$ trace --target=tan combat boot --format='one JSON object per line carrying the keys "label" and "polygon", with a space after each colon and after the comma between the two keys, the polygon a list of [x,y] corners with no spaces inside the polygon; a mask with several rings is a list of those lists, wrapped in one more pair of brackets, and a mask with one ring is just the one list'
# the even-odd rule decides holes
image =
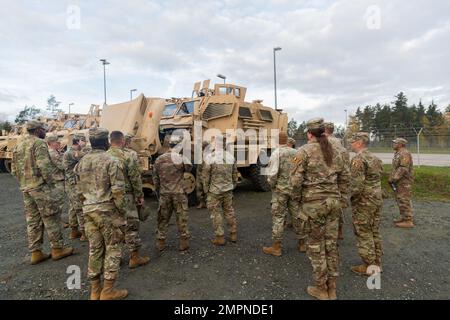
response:
{"label": "tan combat boot", "polygon": [[128,295],[128,291],[125,289],[118,289],[114,288],[114,286],[115,280],[106,280],[105,278],[104,282],[104,286],[101,292],[100,296],[100,300],[118,300],[126,298]]}
{"label": "tan combat boot", "polygon": [[396,227],[401,228],[413,228],[414,226],[413,222],[411,220],[405,221],[404,219],[404,221],[396,223]]}
{"label": "tan combat boot", "polygon": [[224,246],[226,242],[224,236],[216,236],[211,242],[216,246]]}
{"label": "tan combat boot", "polygon": [[328,291],[326,285],[322,287],[316,286],[308,286],[307,291],[308,294],[315,298],[319,300],[330,300],[328,293]]}
{"label": "tan combat boot", "polygon": [[336,278],[329,278],[327,281],[328,293],[329,299],[332,300],[337,300],[336,287]]}
{"label": "tan combat boot", "polygon": [[363,264],[354,266],[351,267],[351,271],[359,275],[361,275],[368,276],[367,271],[367,269],[368,265],[364,263]]}
{"label": "tan combat boot", "polygon": [[64,248],[52,248],[51,252],[51,256],[54,261],[59,260],[64,258],[73,254],[74,249],[71,247],[68,247]]}
{"label": "tan combat boot", "polygon": [[44,253],[40,250],[36,250],[31,253],[31,264],[34,265],[35,265],[46,260],[50,258],[51,256],[50,254],[46,254]]}
{"label": "tan combat boot", "polygon": [[82,232],[81,230],[81,234],[80,241],[83,242],[87,242],[88,240],[86,236],[84,229]]}
{"label": "tan combat boot", "polygon": [[180,240],[179,250],[181,251],[185,251],[189,249],[189,242],[187,237],[181,237]]}
{"label": "tan combat boot", "polygon": [[344,239],[343,232],[343,225],[341,224],[339,225],[338,234],[338,238],[339,240],[343,240]]}
{"label": "tan combat boot", "polygon": [[272,247],[263,247],[263,251],[265,254],[269,254],[278,257],[282,255],[281,241],[274,241]]}
{"label": "tan combat boot", "polygon": [[304,252],[302,253],[306,252],[306,243],[304,239],[300,239],[298,242],[298,251],[300,252]]}
{"label": "tan combat boot", "polygon": [[157,239],[156,247],[157,247],[160,252],[165,250],[165,239]]}
{"label": "tan combat boot", "polygon": [[201,209],[206,208],[206,206],[205,201],[201,200],[197,206],[197,209]]}
{"label": "tan combat boot", "polygon": [[375,263],[380,269],[380,273],[384,272],[383,271],[382,267],[382,263],[381,256],[380,258],[376,258]]}
{"label": "tan combat boot", "polygon": [[130,256],[129,264],[129,268],[133,269],[134,268],[145,265],[146,264],[150,261],[150,258],[146,256],[140,256],[138,250],[133,250],[135,251],[131,251]]}
{"label": "tan combat boot", "polygon": [[237,232],[231,232],[230,235],[230,241],[235,243],[236,241],[237,243]]}
{"label": "tan combat boot", "polygon": [[82,235],[82,234],[78,229],[78,227],[73,227],[72,226],[71,231],[69,238],[72,239],[76,239],[81,237]]}
{"label": "tan combat boot", "polygon": [[101,296],[102,288],[100,278],[96,279],[91,280],[91,285],[90,300],[100,300],[100,294]]}

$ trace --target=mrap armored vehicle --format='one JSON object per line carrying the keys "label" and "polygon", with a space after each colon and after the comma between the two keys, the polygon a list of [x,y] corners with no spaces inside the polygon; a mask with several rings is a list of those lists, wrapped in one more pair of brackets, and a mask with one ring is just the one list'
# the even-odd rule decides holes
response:
{"label": "mrap armored vehicle", "polygon": [[[132,135],[131,147],[138,153],[141,162],[143,173],[143,184],[144,188],[154,189],[152,178],[152,166],[156,158],[167,150],[167,142],[175,130],[182,129],[189,133],[193,151],[200,135],[203,140],[209,140],[206,136],[208,129],[214,129],[221,132],[225,137],[230,131],[251,132],[256,133],[256,141],[246,134],[243,140],[231,137],[235,153],[240,152],[244,155],[245,159],[237,163],[241,176],[251,180],[256,190],[267,191],[269,187],[265,176],[261,174],[262,168],[267,164],[267,160],[278,141],[274,144],[274,135],[278,136],[277,130],[282,133],[287,131],[288,118],[286,113],[263,105],[261,100],[245,101],[247,88],[231,84],[215,84],[213,89],[209,88],[210,80],[204,80],[202,87],[200,82],[195,83],[191,97],[165,99],[161,98],[146,97],[142,94],[133,100],[118,104],[104,106],[100,123],[100,127],[106,128],[110,131],[119,130],[126,134]],[[187,194],[195,194],[195,169],[193,172],[185,175],[186,188]]]}

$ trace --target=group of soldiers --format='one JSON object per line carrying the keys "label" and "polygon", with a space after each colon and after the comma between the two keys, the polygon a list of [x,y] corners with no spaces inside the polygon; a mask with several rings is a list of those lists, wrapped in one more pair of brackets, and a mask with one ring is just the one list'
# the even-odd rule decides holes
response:
{"label": "group of soldiers", "polygon": [[[64,247],[61,216],[66,194],[69,200],[69,214],[70,238],[89,242],[88,278],[91,284],[90,300],[124,299],[128,294],[128,290],[114,288],[122,258],[122,244],[125,243],[130,253],[129,267],[134,268],[147,264],[151,258],[140,255],[141,240],[139,236],[140,221],[145,221],[144,198],[138,156],[129,146],[131,138],[118,131],[109,132],[102,128],[89,129],[89,148],[84,135],[74,135],[71,147],[62,155],[57,136],[46,135],[45,124],[30,120],[27,125],[28,135],[14,148],[12,172],[18,180],[23,193],[31,264],[36,264],[48,259],[58,260],[73,254],[73,247]],[[351,202],[354,228],[358,241],[358,247],[363,263],[351,268],[354,272],[367,275],[369,266],[381,266],[382,247],[379,233],[380,213],[382,205],[381,180],[382,162],[368,151],[369,134],[357,132],[350,141],[352,150],[357,154],[351,161],[349,153],[333,135],[333,125],[320,119],[314,119],[307,122],[308,143],[296,150],[294,140],[281,133],[279,137],[280,146],[270,157],[268,182],[272,188],[273,246],[263,248],[264,253],[281,257],[281,243],[286,224],[289,219],[297,235],[299,252],[306,252],[312,264],[315,286],[308,287],[307,292],[318,299],[336,299],[336,280],[338,276],[338,237],[342,236],[343,211]],[[200,209],[206,205],[210,212],[214,233],[213,245],[222,246],[226,244],[224,221],[228,224],[229,241],[237,242],[237,224],[233,201],[233,192],[238,182],[237,166],[232,154],[220,139],[210,144],[203,143],[203,162],[197,166],[197,193]],[[179,251],[189,250],[188,200],[183,181],[185,172],[192,172],[192,163],[179,153],[180,137],[171,136],[168,151],[157,158],[153,166],[153,181],[158,197],[156,248],[160,251],[165,250],[167,233],[171,215],[175,213],[179,237]],[[397,227],[413,227],[410,193],[413,176],[412,159],[405,147],[405,139],[396,139],[393,144],[396,152],[389,181],[396,192],[403,220],[397,222]],[[42,253],[43,231],[47,232],[51,247],[51,254]]]}

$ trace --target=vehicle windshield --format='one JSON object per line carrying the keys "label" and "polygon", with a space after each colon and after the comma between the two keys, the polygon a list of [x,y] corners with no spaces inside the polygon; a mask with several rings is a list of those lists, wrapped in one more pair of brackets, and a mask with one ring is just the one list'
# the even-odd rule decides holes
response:
{"label": "vehicle windshield", "polygon": [[77,122],[76,120],[67,120],[64,124],[64,126],[62,126],[66,129],[69,129],[74,128]]}
{"label": "vehicle windshield", "polygon": [[189,115],[193,114],[194,108],[194,101],[190,101],[188,102],[184,102],[180,108],[180,109],[177,113],[177,115]]}
{"label": "vehicle windshield", "polygon": [[166,105],[163,111],[162,116],[165,117],[169,117],[173,116],[177,107],[177,105],[175,104],[170,104]]}

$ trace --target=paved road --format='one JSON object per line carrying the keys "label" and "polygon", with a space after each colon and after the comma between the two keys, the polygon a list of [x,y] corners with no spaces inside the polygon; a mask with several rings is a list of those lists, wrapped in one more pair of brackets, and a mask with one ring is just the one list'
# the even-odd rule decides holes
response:
{"label": "paved road", "polygon": [[[417,154],[413,154],[413,160],[415,165],[418,165],[420,162],[420,165],[433,166],[450,166],[450,154],[420,154],[420,160]],[[379,157],[385,164],[392,164],[393,153],[375,153],[375,155]]]}

